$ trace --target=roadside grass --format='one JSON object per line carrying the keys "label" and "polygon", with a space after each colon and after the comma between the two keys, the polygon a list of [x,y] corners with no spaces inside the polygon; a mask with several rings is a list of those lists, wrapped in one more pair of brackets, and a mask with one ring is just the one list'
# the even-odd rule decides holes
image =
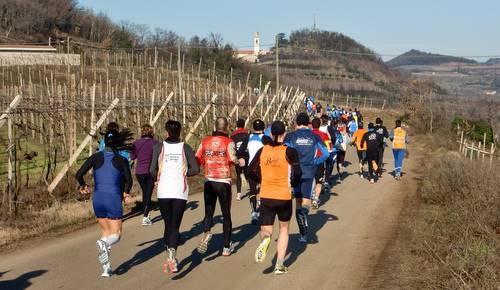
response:
{"label": "roadside grass", "polygon": [[421,208],[417,222],[412,225],[413,237],[410,249],[412,259],[403,262],[409,263],[409,272],[403,276],[410,277],[409,282],[414,288],[481,289],[498,289],[500,262],[500,172],[497,163],[491,168],[480,161],[464,159],[457,152],[445,152],[447,153],[434,154],[424,166],[428,174],[423,180],[418,195],[421,204]]}

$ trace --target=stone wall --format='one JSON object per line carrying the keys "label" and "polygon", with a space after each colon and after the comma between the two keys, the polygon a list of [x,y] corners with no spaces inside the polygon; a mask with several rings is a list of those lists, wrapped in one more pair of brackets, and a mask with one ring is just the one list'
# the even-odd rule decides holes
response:
{"label": "stone wall", "polygon": [[67,54],[47,53],[25,52],[0,52],[0,66],[6,66],[29,65],[63,65],[80,66],[80,54]]}

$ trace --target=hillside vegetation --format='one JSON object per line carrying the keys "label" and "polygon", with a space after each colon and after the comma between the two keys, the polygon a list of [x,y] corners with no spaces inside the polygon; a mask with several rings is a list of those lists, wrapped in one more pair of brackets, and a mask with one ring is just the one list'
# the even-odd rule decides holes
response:
{"label": "hillside vegetation", "polygon": [[[302,29],[304,30],[293,31],[287,39],[284,34],[280,34],[280,70],[282,82],[297,84],[302,88],[322,94],[329,94],[333,92],[356,95],[383,96],[387,98],[393,98],[400,94],[401,88],[401,82],[399,76],[386,66],[378,55],[368,48],[349,37],[337,32]],[[275,63],[274,55],[270,54],[261,58],[261,63],[268,71],[273,72]]]}
{"label": "hillside vegetation", "polygon": [[436,65],[440,64],[453,62],[462,63],[476,63],[476,61],[469,59],[461,57],[450,56],[430,53],[424,52],[417,50],[411,50],[402,54],[387,62],[387,65],[393,67],[409,65]]}

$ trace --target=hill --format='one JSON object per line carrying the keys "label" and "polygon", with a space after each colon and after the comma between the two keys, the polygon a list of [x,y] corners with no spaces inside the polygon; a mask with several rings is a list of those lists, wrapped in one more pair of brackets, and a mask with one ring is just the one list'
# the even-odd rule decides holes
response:
{"label": "hill", "polygon": [[485,63],[485,64],[490,65],[500,64],[500,58],[492,58],[488,59]]}
{"label": "hill", "polygon": [[[401,80],[398,74],[390,69],[375,52],[351,38],[341,33],[329,31],[321,31],[306,29],[292,31],[288,39],[283,33],[279,35],[280,76],[283,83],[290,84],[296,84],[308,91],[325,94],[338,93],[342,94],[393,97],[399,94],[401,87]],[[272,73],[275,65],[274,52],[260,58],[260,66]]]}
{"label": "hill", "polygon": [[450,56],[430,53],[424,52],[417,50],[413,49],[394,58],[385,63],[391,67],[395,67],[409,65],[436,65],[453,62],[460,63],[470,63],[468,64],[476,63],[476,61],[470,59],[459,57]]}

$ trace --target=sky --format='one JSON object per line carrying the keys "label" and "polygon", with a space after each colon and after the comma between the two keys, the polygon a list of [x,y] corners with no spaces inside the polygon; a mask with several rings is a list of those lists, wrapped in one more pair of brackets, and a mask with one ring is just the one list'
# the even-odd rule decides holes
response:
{"label": "sky", "polygon": [[[226,42],[246,50],[251,46],[254,32],[260,32],[261,44],[272,44],[277,33],[283,32],[289,35],[291,31],[303,28],[312,28],[315,14],[318,29],[340,32],[354,39],[388,59],[412,49],[457,56],[500,56],[500,0],[494,0],[360,0],[356,1],[342,0],[248,0],[244,1],[214,0],[188,0],[180,1],[158,0],[78,0],[80,6],[91,8],[96,12],[104,12],[113,20],[118,22],[124,20],[147,25],[153,29],[157,27],[171,30],[188,39],[194,35],[206,36],[211,32],[220,33]],[[473,57],[477,60],[485,62],[486,58]]]}

